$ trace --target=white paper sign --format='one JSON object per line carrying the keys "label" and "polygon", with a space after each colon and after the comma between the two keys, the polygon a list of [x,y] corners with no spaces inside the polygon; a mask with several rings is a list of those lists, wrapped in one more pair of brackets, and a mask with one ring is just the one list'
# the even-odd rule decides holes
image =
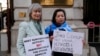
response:
{"label": "white paper sign", "polygon": [[82,42],[84,39],[84,33],[76,32],[69,32],[72,39],[72,44],[73,54],[77,54],[82,55],[83,47],[83,43]]}
{"label": "white paper sign", "polygon": [[83,44],[81,40],[73,40],[72,44],[73,46],[73,54],[77,54],[82,55]]}
{"label": "white paper sign", "polygon": [[51,50],[49,40],[48,35],[42,35],[38,36],[34,36],[25,38],[23,40],[25,46],[26,56],[51,56]]}
{"label": "white paper sign", "polygon": [[72,39],[69,37],[65,37],[67,36],[66,33],[68,32],[62,31],[54,31],[54,36],[52,48],[53,51],[58,52],[68,53],[72,53]]}
{"label": "white paper sign", "polygon": [[54,33],[54,37],[52,46],[52,50],[58,52],[71,53],[78,54],[82,54],[82,50],[83,46],[82,41],[84,37],[84,34],[82,33],[76,32],[72,32],[60,31],[56,31],[55,29]]}

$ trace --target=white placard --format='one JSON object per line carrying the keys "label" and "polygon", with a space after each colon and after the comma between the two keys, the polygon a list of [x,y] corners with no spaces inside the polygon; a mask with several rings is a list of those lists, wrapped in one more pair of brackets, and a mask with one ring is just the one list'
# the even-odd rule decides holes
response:
{"label": "white placard", "polygon": [[84,39],[84,33],[76,32],[69,32],[70,34],[71,39],[72,37],[72,44],[73,54],[77,54],[82,55],[83,47],[83,42],[82,42]]}
{"label": "white placard", "polygon": [[56,31],[55,29],[54,33],[54,37],[53,41],[52,50],[58,52],[71,53],[72,53],[72,39],[68,37],[66,39],[66,33],[68,32],[62,31],[57,31],[59,30]]}
{"label": "white placard", "polygon": [[77,54],[82,55],[82,50],[83,52],[82,48],[83,50],[83,44],[81,40],[73,40],[72,44],[73,46],[72,45],[73,49],[73,54]]}
{"label": "white placard", "polygon": [[[76,32],[72,32],[60,31],[56,31],[55,29],[54,33],[54,37],[52,46],[52,50],[58,52],[69,53],[78,54],[82,54],[82,50],[83,46],[82,41],[84,37],[84,34],[82,33]],[[78,42],[79,42],[79,43],[78,44]]]}
{"label": "white placard", "polygon": [[24,38],[23,41],[25,46],[26,56],[51,56],[51,50],[50,46],[49,39],[48,35],[41,35],[39,36],[35,36]]}

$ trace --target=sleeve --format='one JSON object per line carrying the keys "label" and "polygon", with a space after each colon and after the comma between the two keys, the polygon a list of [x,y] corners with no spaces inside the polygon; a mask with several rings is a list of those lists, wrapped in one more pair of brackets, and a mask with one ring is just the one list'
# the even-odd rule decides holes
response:
{"label": "sleeve", "polygon": [[17,45],[17,49],[20,56],[27,56],[25,54],[25,50],[23,40],[24,37],[26,37],[26,31],[25,30],[27,26],[27,23],[26,22],[22,22],[21,24],[20,22],[18,34]]}
{"label": "sleeve", "polygon": [[48,34],[49,34],[50,30],[50,26],[49,26],[45,28],[45,33]]}
{"label": "sleeve", "polygon": [[69,32],[73,32],[72,28],[68,25],[67,24],[67,29]]}

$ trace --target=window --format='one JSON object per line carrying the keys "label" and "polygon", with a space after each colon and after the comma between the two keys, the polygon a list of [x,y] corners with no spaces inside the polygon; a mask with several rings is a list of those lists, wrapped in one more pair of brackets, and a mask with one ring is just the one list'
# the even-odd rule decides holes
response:
{"label": "window", "polygon": [[40,3],[42,5],[63,5],[72,6],[74,1],[72,0],[32,0],[32,3]]}

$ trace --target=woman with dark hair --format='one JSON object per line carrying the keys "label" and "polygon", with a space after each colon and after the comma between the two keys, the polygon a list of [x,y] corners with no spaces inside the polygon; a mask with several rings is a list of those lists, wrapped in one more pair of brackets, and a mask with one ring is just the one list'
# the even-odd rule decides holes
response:
{"label": "woman with dark hair", "polygon": [[[56,9],[54,12],[52,20],[52,24],[48,26],[45,30],[46,34],[49,34],[51,46],[52,46],[53,34],[54,30],[58,29],[64,31],[72,32],[72,30],[68,24],[67,25],[66,18],[66,14],[64,10],[62,9]],[[53,52],[53,56],[73,56],[73,54],[69,53],[65,53],[57,52]]]}

